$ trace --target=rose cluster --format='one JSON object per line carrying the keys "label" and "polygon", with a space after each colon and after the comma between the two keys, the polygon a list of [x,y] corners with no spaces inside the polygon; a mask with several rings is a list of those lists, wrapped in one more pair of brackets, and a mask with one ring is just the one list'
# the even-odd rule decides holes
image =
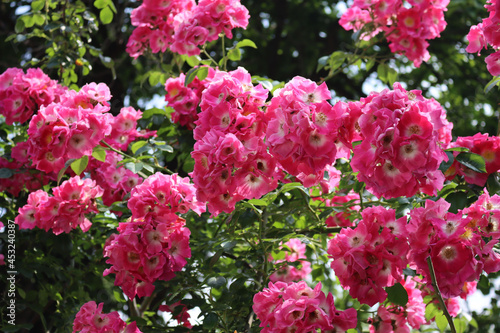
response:
{"label": "rose cluster", "polygon": [[220,33],[224,33],[228,38],[232,38],[232,28],[245,28],[248,24],[249,14],[247,9],[237,0],[200,0],[197,5],[194,0],[174,0],[170,1],[156,0],[144,0],[140,6],[132,11],[131,17],[132,25],[136,27],[129,39],[127,46],[127,51],[134,59],[141,55],[149,48],[153,53],[164,52],[169,48],[173,52],[192,56],[200,53],[198,46],[217,39]]}
{"label": "rose cluster", "polygon": [[127,169],[123,165],[119,163],[124,157],[112,151],[107,151],[105,161],[99,161],[91,157],[89,163],[88,169],[93,180],[103,189],[102,200],[104,205],[109,206],[118,201],[122,201],[125,196],[130,193],[135,186],[141,183],[143,179],[138,175]]}
{"label": "rose cluster", "polygon": [[[426,41],[439,37],[441,32],[445,29],[446,25],[444,18],[444,13],[447,9],[450,0],[432,0],[422,1],[410,0],[406,1],[400,0],[377,0],[371,1],[355,0],[353,4],[342,16],[339,22],[342,27],[347,30],[362,31],[362,37],[368,40],[383,31],[392,52],[404,54],[418,68],[422,62],[431,59],[427,49],[430,44]],[[365,32],[367,26],[369,30]]]}
{"label": "rose cluster", "polygon": [[343,227],[348,227],[353,226],[353,219],[349,217],[355,212],[359,212],[360,208],[359,204],[358,206],[360,195],[351,190],[348,194],[344,195],[336,195],[329,199],[324,200],[327,207],[334,207],[338,209],[344,208],[342,212],[334,211],[325,221],[326,225],[330,227],[334,227],[338,226]]}
{"label": "rose cluster", "polygon": [[266,132],[266,142],[270,151],[284,170],[296,177],[307,187],[317,184],[323,179],[326,169],[333,164],[338,157],[349,157],[349,151],[338,139],[339,120],[344,110],[332,107],[327,101],[332,97],[325,83],[318,85],[310,80],[296,76],[280,90],[276,90],[267,109],[266,114],[268,125]]}
{"label": "rose cluster", "polygon": [[[473,136],[465,137],[458,137],[455,142],[451,143],[450,147],[461,147],[468,148],[471,153],[474,153],[482,156],[485,162],[486,173],[480,173],[475,171],[460,163],[455,159],[449,169],[445,173],[447,179],[453,179],[456,175],[463,176],[466,182],[480,186],[485,186],[489,175],[500,170],[500,137],[496,136],[490,136],[487,134],[478,133]],[[455,157],[460,152],[454,152]]]}
{"label": "rose cluster", "polygon": [[497,272],[500,268],[500,257],[493,248],[500,238],[500,233],[498,228],[500,215],[500,198],[496,195],[491,197],[486,192],[470,207],[455,214],[448,212],[450,205],[442,198],[435,202],[427,199],[424,207],[416,208],[410,212],[410,221],[408,225],[409,241],[411,249],[409,255],[412,265],[424,278],[424,282],[430,284],[431,278],[427,260],[429,254],[432,260],[438,284],[444,297],[454,297],[462,294],[465,283],[478,280],[483,269],[486,273]]}
{"label": "rose cluster", "polygon": [[419,287],[420,285],[411,277],[407,277],[406,280],[401,280],[400,282],[405,289],[408,296],[408,301],[405,307],[387,302],[382,304],[378,307],[376,316],[369,320],[370,324],[370,333],[411,333],[411,328],[415,329],[419,329],[421,325],[428,323],[425,317],[425,313],[426,305],[423,300],[423,294]]}
{"label": "rose cluster", "polygon": [[73,333],[81,332],[82,333],[141,333],[135,321],[127,325],[120,317],[119,313],[116,311],[106,314],[102,312],[103,308],[103,303],[97,304],[93,301],[89,301],[82,306],[77,314],[73,323]]}
{"label": "rose cluster", "polygon": [[[279,249],[284,251],[284,245],[291,250],[289,251],[285,250],[285,255],[284,259],[276,260],[275,261],[271,253],[269,260],[275,264],[285,263],[278,270],[271,274],[269,278],[272,282],[282,281],[287,283],[300,281],[305,279],[312,271],[310,262],[300,259],[307,259],[305,254],[307,246],[298,239],[294,238],[281,245]],[[295,267],[286,263],[299,263],[301,267]]]}
{"label": "rose cluster", "polygon": [[105,141],[116,149],[127,150],[129,144],[138,138],[147,138],[156,135],[156,131],[143,130],[139,131],[137,129],[137,121],[142,117],[142,111],[136,110],[132,107],[123,107],[117,116],[110,120],[111,132],[105,137]]}
{"label": "rose cluster", "polygon": [[39,112],[30,120],[28,131],[28,154],[37,169],[48,173],[62,169],[66,161],[73,158],[78,159],[85,155],[91,155],[94,147],[107,135],[111,133],[113,117],[109,112],[109,101],[111,97],[109,89],[105,84],[98,84],[92,83],[83,86],[79,92],[69,90],[62,96],[60,101],[40,108]]}
{"label": "rose cluster", "polygon": [[18,224],[20,229],[33,229],[35,226],[46,231],[52,229],[53,233],[57,235],[63,232],[67,233],[79,226],[85,233],[90,228],[91,223],[84,215],[98,212],[95,202],[96,198],[101,196],[103,192],[101,188],[91,179],[82,179],[78,176],[74,176],[57,187],[53,188],[53,196],[49,196],[45,191],[41,190],[30,193],[26,205],[19,209],[19,214],[15,219],[15,223]]}
{"label": "rose cluster", "polygon": [[198,118],[197,109],[200,102],[202,93],[209,83],[215,72],[212,68],[208,68],[209,74],[205,80],[199,80],[197,77],[185,87],[185,76],[182,72],[177,78],[168,78],[165,85],[166,94],[165,99],[168,103],[168,107],[173,107],[174,111],[171,116],[173,122],[186,127],[190,130],[193,130],[195,126],[195,122]]}
{"label": "rose cluster", "polygon": [[8,68],[5,72],[0,75],[0,112],[5,118],[6,125],[11,125],[15,122],[23,123],[30,119],[31,117],[38,108],[58,101],[59,95],[63,94],[65,89],[55,81],[50,79],[40,68],[29,68],[25,74],[22,69],[16,68]]}
{"label": "rose cluster", "polygon": [[208,86],[203,92],[200,105],[201,109],[193,134],[196,141],[192,155],[195,161],[194,171],[190,174],[197,189],[197,195],[200,200],[207,202],[209,210],[214,216],[223,211],[228,213],[234,210],[235,203],[243,199],[258,198],[277,187],[276,161],[267,151],[264,139],[266,125],[264,112],[260,109],[265,103],[268,93],[261,85],[253,86],[250,75],[243,67],[230,72],[217,72]]}
{"label": "rose cluster", "polygon": [[186,259],[191,257],[189,242],[190,231],[185,226],[185,220],[172,213],[150,219],[135,219],[129,222],[120,223],[118,229],[119,234],[113,234],[106,242],[104,249],[104,256],[110,258],[105,261],[112,266],[104,271],[103,275],[115,274],[115,285],[120,286],[129,299],[133,299],[136,295],[139,297],[150,296],[155,288],[153,284],[157,279],[167,281],[175,277],[175,273],[181,270],[187,263]]}
{"label": "rose cluster", "polygon": [[263,333],[294,332],[298,333],[315,332],[318,330],[325,332],[331,331],[336,332],[344,332],[351,328],[355,328],[357,324],[357,313],[355,309],[350,308],[344,311],[340,311],[335,308],[333,296],[330,292],[327,297],[321,290],[321,283],[318,283],[314,289],[311,288],[303,281],[295,283],[270,282],[268,288],[254,295],[253,302],[253,310],[260,321]]}
{"label": "rose cluster", "polygon": [[29,192],[32,192],[38,190],[51,181],[56,179],[54,174],[48,175],[39,171],[34,169],[28,158],[27,152],[28,146],[27,142],[19,142],[11,148],[11,152],[10,154],[11,160],[0,156],[0,169],[5,168],[11,170],[12,174],[6,178],[0,178],[0,192],[7,192],[16,197],[25,189]]}
{"label": "rose cluster", "polygon": [[128,205],[132,215],[129,222],[121,223],[118,228],[119,234],[114,234],[107,240],[104,250],[104,256],[109,258],[106,262],[112,266],[104,271],[104,275],[116,274],[115,285],[121,286],[124,292],[129,298],[150,296],[154,289],[153,283],[157,280],[170,280],[187,264],[186,258],[191,256],[189,241],[190,231],[185,226],[185,220],[179,217],[174,213],[185,213],[191,209],[199,214],[205,210],[204,205],[197,201],[193,185],[189,184],[189,179],[180,177],[176,174],[169,176],[157,172],[132,190]]}
{"label": "rose cluster", "polygon": [[359,172],[357,180],[365,182],[368,190],[378,197],[391,198],[403,196],[410,197],[420,192],[430,195],[436,195],[437,191],[442,188],[445,178],[439,168],[440,163],[447,157],[443,150],[450,143],[441,141],[450,139],[451,124],[446,120],[446,112],[436,100],[424,98],[419,90],[406,91],[399,83],[394,83],[394,90],[386,89],[379,93],[372,93],[368,97],[361,99],[361,115],[354,114],[357,119],[357,126],[362,137],[361,144],[354,147],[351,166],[354,171]]}
{"label": "rose cluster", "polygon": [[329,242],[327,252],[333,260],[331,265],[342,286],[349,290],[349,294],[361,302],[371,306],[386,299],[387,294],[383,287],[391,286],[402,279],[403,270],[407,265],[406,257],[409,249],[407,244],[406,217],[396,219],[394,209],[386,210],[381,206],[365,208],[361,214],[363,218],[354,229],[345,228]]}
{"label": "rose cluster", "polygon": [[483,19],[481,23],[472,26],[467,36],[469,43],[466,49],[467,52],[472,53],[480,53],[483,48],[486,49],[489,44],[495,51],[495,52],[487,56],[485,60],[487,68],[491,75],[496,76],[500,75],[500,33],[498,27],[500,24],[500,2],[497,0],[488,0],[485,6],[488,10],[489,16]]}

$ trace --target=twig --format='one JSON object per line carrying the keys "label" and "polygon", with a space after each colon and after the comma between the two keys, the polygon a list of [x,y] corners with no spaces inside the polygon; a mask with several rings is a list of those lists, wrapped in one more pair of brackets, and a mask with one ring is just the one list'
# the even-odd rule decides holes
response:
{"label": "twig", "polygon": [[432,261],[430,254],[427,258],[427,261],[430,272],[432,284],[433,287],[442,309],[445,316],[448,321],[452,333],[456,333],[456,330],[451,315],[450,315],[446,306],[444,302],[444,300],[438,287],[435,273]]}

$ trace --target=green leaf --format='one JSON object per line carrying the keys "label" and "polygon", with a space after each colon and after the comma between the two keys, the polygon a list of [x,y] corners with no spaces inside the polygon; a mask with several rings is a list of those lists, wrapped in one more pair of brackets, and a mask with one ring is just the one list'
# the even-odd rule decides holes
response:
{"label": "green leaf", "polygon": [[498,85],[500,81],[500,76],[496,76],[498,77],[495,77],[485,86],[484,91],[486,93],[488,93],[493,87],[498,86]]}
{"label": "green leaf", "polygon": [[247,47],[251,47],[257,49],[257,47],[255,43],[252,40],[248,39],[243,39],[243,40],[239,42],[236,44],[236,48]]}
{"label": "green leaf", "polygon": [[134,173],[136,174],[143,169],[143,163],[139,162],[133,163],[135,162],[129,162],[124,164],[125,168],[129,169],[130,170]]}
{"label": "green leaf", "polygon": [[20,18],[17,19],[15,26],[15,31],[16,33],[20,33],[24,31],[25,29],[25,25],[24,21],[21,16]]}
{"label": "green leaf", "polygon": [[454,161],[454,156],[452,152],[447,151],[445,152],[448,158],[448,161],[442,161],[439,167],[439,170],[444,173],[450,168]]}
{"label": "green leaf", "polygon": [[268,202],[264,200],[260,199],[252,199],[248,201],[250,203],[256,206],[268,206]]}
{"label": "green leaf", "polygon": [[0,168],[0,179],[4,179],[9,178],[14,175],[14,173],[11,169],[7,168]]}
{"label": "green leaf", "polygon": [[383,63],[380,63],[377,69],[377,73],[378,77],[382,82],[387,83],[388,81],[388,77],[389,67],[387,64]]}
{"label": "green leaf", "polygon": [[100,19],[104,25],[111,23],[113,19],[113,11],[108,7],[106,7],[101,10],[99,15]]}
{"label": "green leaf", "polygon": [[198,77],[201,81],[205,79],[208,75],[209,70],[208,67],[204,66],[203,67],[199,67],[197,74]]}
{"label": "green leaf", "polygon": [[227,55],[228,59],[233,61],[237,61],[241,60],[241,52],[239,48],[234,48],[229,50]]}
{"label": "green leaf", "polygon": [[148,144],[148,142],[143,140],[135,142],[134,142],[131,147],[131,150],[133,154],[135,154],[139,148],[143,147]]}
{"label": "green leaf", "polygon": [[436,316],[440,311],[437,307],[435,303],[429,303],[426,307],[425,312],[425,316],[426,320],[430,320]]}
{"label": "green leaf", "polygon": [[193,55],[195,56],[189,56],[191,57],[183,56],[185,57],[185,61],[187,62],[189,66],[194,67],[198,66],[201,60],[201,58],[197,55]]}
{"label": "green leaf", "polygon": [[39,0],[32,2],[31,7],[34,12],[39,11],[43,9],[45,5],[45,0]]}
{"label": "green leaf", "polygon": [[36,25],[41,26],[45,24],[45,16],[37,13],[38,14],[34,14],[33,18]]}
{"label": "green leaf", "polygon": [[481,173],[486,173],[485,164],[484,158],[480,155],[474,153],[466,152],[462,152],[456,156],[456,160],[463,165],[476,172]]}
{"label": "green leaf", "polygon": [[408,294],[406,290],[400,283],[397,283],[390,287],[386,287],[385,289],[388,295],[388,300],[393,303],[398,305],[405,306],[408,302]]}
{"label": "green leaf", "polygon": [[323,56],[318,59],[318,64],[316,70],[316,72],[318,72],[323,68],[325,67],[328,62],[329,56]]}
{"label": "green leaf", "polygon": [[215,328],[218,322],[218,317],[214,312],[210,312],[204,319],[203,324],[203,328],[208,329],[206,330],[211,330]]}
{"label": "green leaf", "polygon": [[193,81],[197,74],[197,72],[200,68],[201,67],[197,67],[190,69],[186,74],[184,85],[187,86]]}
{"label": "green leaf", "polygon": [[88,164],[89,158],[87,155],[85,155],[79,159],[76,160],[70,165],[72,170],[78,175],[80,175],[86,168]]}
{"label": "green leaf", "polygon": [[396,82],[397,76],[398,74],[396,70],[392,68],[389,68],[388,71],[387,76],[388,82],[390,86],[394,86],[392,85]]}
{"label": "green leaf", "polygon": [[35,23],[34,17],[31,15],[26,15],[21,17],[23,20],[25,24],[25,26],[29,28],[33,26]]}
{"label": "green leaf", "polygon": [[169,145],[157,145],[157,148],[163,151],[165,151],[169,153],[173,153],[173,147]]}
{"label": "green leaf", "polygon": [[163,83],[165,76],[163,72],[159,71],[151,71],[147,74],[149,75],[148,80],[149,84],[153,87],[161,83],[162,85],[164,82]]}
{"label": "green leaf", "polygon": [[340,51],[335,51],[337,52],[333,52],[329,58],[328,63],[328,69],[331,71],[336,69],[342,65],[347,57],[347,56],[344,52]]}
{"label": "green leaf", "polygon": [[467,205],[467,193],[461,191],[459,192],[450,193],[450,194],[446,196],[445,200],[451,204],[449,210],[452,213],[457,213],[459,209],[464,209]]}
{"label": "green leaf", "polygon": [[366,62],[365,67],[366,71],[368,71],[374,66],[375,62],[375,60],[371,58],[372,59],[370,59]]}
{"label": "green leaf", "polygon": [[453,321],[456,331],[456,333],[464,333],[467,326],[467,323],[465,318],[461,317],[462,318],[454,318]]}
{"label": "green leaf", "polygon": [[498,194],[500,191],[500,184],[498,181],[497,177],[497,173],[490,174],[487,180],[487,188],[490,195]]}
{"label": "green leaf", "polygon": [[106,152],[105,148],[99,145],[93,148],[92,157],[93,157],[97,160],[103,162],[105,162],[106,156]]}
{"label": "green leaf", "polygon": [[466,152],[470,151],[470,149],[465,147],[452,147],[454,148],[450,148],[443,150],[446,152],[451,152],[455,151],[462,152]]}
{"label": "green leaf", "polygon": [[438,328],[441,332],[444,332],[448,325],[448,322],[446,318],[442,312],[441,313],[436,315],[435,320],[436,324]]}
{"label": "green leaf", "polygon": [[98,0],[94,1],[94,7],[98,9],[102,9],[108,6],[109,5],[108,0]]}
{"label": "green leaf", "polygon": [[218,288],[219,288],[225,285],[226,284],[226,280],[225,278],[221,276],[216,276],[218,277],[210,277],[207,281],[207,285],[211,287]]}

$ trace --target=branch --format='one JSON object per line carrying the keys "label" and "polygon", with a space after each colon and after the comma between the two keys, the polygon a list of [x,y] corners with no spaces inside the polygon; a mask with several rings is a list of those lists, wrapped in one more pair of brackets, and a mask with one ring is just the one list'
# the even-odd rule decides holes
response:
{"label": "branch", "polygon": [[430,254],[427,258],[427,261],[431,276],[432,284],[444,314],[448,321],[452,333],[456,333],[456,330],[451,316],[448,311],[443,298],[438,287],[435,273],[432,261]]}

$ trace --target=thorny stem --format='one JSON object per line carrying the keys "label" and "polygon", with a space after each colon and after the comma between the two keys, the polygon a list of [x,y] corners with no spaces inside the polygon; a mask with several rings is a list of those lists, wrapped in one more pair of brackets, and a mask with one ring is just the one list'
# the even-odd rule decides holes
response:
{"label": "thorny stem", "polygon": [[450,327],[452,333],[456,333],[456,330],[451,315],[450,315],[446,306],[444,302],[444,300],[438,287],[435,273],[432,261],[430,254],[427,258],[427,261],[431,276],[432,285],[434,289],[444,314],[449,323]]}

